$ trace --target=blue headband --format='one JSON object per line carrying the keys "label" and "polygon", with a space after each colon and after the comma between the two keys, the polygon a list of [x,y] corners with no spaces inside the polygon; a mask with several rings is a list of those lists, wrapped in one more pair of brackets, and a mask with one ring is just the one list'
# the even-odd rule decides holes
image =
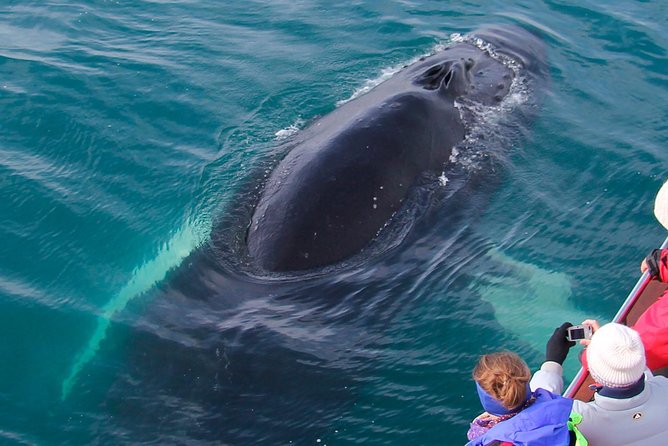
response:
{"label": "blue headband", "polygon": [[497,416],[510,414],[518,411],[531,396],[531,392],[528,382],[526,385],[526,400],[514,409],[507,409],[496,399],[489,394],[480,386],[478,382],[475,382],[479,398],[482,405],[486,412]]}

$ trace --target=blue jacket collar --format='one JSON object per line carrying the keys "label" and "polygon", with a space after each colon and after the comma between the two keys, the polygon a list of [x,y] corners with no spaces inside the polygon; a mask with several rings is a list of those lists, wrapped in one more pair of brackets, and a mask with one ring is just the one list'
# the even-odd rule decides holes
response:
{"label": "blue jacket collar", "polygon": [[633,397],[638,395],[644,390],[645,386],[645,376],[643,375],[637,382],[629,386],[620,388],[616,388],[608,387],[604,386],[597,389],[598,394],[605,397],[616,399],[625,399]]}
{"label": "blue jacket collar", "polygon": [[565,398],[543,389],[537,389],[533,394],[536,398],[534,403],[511,418],[495,425],[487,433],[468,442],[466,446],[484,446],[495,440],[512,442],[515,446],[544,446],[567,445],[570,437],[567,424],[573,405],[573,400]]}

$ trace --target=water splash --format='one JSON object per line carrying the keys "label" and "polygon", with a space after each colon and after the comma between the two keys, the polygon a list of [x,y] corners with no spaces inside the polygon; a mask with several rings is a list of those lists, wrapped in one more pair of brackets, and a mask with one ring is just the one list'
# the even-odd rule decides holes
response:
{"label": "water splash", "polygon": [[175,233],[171,239],[160,247],[155,257],[134,270],[130,279],[124,287],[107,303],[98,317],[96,328],[84,349],[79,354],[61,388],[61,400],[64,401],[70,393],[80,372],[94,357],[105,338],[113,317],[127,306],[130,301],[146,292],[163,279],[170,270],[178,266],[190,253],[204,242],[210,233],[211,223],[208,219],[199,221],[188,221]]}
{"label": "water splash", "polygon": [[287,138],[299,132],[304,126],[305,122],[302,118],[297,118],[296,122],[287,127],[276,132],[275,133],[276,140],[282,140]]}

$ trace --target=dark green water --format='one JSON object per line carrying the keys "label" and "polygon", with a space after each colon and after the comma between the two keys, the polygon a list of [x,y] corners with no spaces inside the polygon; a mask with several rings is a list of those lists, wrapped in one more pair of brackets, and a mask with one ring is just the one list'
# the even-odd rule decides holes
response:
{"label": "dark green water", "polygon": [[[588,316],[610,319],[636,280],[639,260],[666,236],[651,215],[653,198],[668,170],[665,145],[668,140],[668,9],[660,2],[493,1],[484,3],[423,1],[287,2],[188,1],[3,2],[0,14],[0,276],[0,444],[463,444],[468,421],[480,411],[469,373],[479,354],[503,348],[518,351],[535,368],[541,363],[543,343],[556,325]],[[507,153],[492,175],[498,183],[481,206],[449,226],[447,210],[433,214],[400,249],[368,265],[313,280],[268,283],[241,277],[223,266],[234,260],[197,255],[213,224],[259,183],[250,180],[257,167],[271,160],[282,140],[399,67],[482,24],[519,24],[543,35],[552,75],[531,127],[508,139]],[[476,150],[486,153],[485,141],[477,141]],[[223,229],[233,238],[239,227]]]}

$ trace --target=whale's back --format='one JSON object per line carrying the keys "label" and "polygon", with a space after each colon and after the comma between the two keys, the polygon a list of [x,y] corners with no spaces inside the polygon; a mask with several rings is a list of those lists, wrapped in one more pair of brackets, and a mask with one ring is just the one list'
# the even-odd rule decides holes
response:
{"label": "whale's back", "polygon": [[[291,271],[315,268],[338,262],[362,250],[378,233],[395,212],[399,210],[416,178],[433,165],[442,165],[450,151],[453,141],[461,140],[465,131],[459,122],[448,122],[446,115],[457,116],[451,104],[434,104],[430,97],[419,93],[409,93],[395,96],[361,114],[355,114],[334,136],[316,134],[291,150],[272,173],[256,209],[248,231],[247,242],[250,256],[259,267],[271,271]],[[315,122],[314,126],[327,127],[331,125],[326,116],[322,122]]]}

